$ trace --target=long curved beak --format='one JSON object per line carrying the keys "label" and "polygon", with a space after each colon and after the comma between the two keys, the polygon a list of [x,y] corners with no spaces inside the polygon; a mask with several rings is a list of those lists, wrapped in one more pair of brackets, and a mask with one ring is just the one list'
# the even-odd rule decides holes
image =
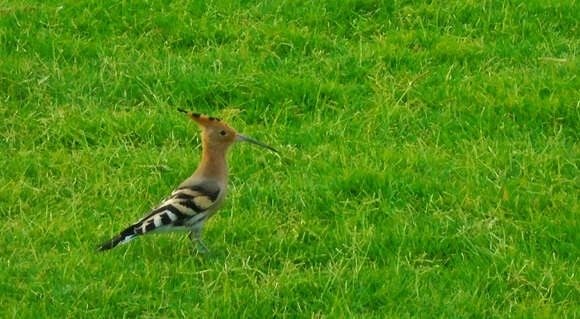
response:
{"label": "long curved beak", "polygon": [[243,141],[258,145],[265,148],[277,153],[279,153],[279,151],[278,151],[272,147],[264,143],[247,136],[239,133],[237,133],[235,140],[238,141]]}

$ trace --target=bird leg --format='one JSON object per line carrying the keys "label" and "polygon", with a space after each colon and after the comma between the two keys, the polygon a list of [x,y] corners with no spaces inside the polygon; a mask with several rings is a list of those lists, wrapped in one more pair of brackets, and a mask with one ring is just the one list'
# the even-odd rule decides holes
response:
{"label": "bird leg", "polygon": [[[197,249],[199,253],[208,254],[212,254],[212,253],[209,249],[204,243],[201,239],[201,229],[194,229],[191,233],[190,231],[189,237],[192,242],[193,247]],[[201,245],[201,249],[198,249],[200,248],[196,246],[196,242],[200,247]]]}

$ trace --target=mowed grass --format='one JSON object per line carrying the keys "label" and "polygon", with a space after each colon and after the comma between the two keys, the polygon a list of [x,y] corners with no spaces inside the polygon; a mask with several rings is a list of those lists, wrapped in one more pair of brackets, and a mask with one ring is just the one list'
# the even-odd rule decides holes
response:
{"label": "mowed grass", "polygon": [[[220,1],[151,1],[1,1],[0,10],[0,318],[244,317],[471,318],[577,318],[580,314],[579,256],[580,114],[579,5],[577,1]],[[136,220],[193,172],[200,158],[200,140],[197,126],[175,110],[178,106],[222,118],[240,131],[281,149],[281,157],[249,145],[235,145],[229,155],[231,177],[227,204],[206,226],[203,237],[216,256],[198,255],[184,233],[145,237],[105,253],[94,252],[96,246]]]}

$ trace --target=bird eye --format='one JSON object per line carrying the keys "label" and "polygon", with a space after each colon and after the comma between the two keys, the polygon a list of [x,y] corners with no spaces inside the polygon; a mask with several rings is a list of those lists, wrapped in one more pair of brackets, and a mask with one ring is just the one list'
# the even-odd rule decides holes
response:
{"label": "bird eye", "polygon": [[220,135],[225,136],[226,135],[226,131],[225,130],[221,130],[219,133]]}

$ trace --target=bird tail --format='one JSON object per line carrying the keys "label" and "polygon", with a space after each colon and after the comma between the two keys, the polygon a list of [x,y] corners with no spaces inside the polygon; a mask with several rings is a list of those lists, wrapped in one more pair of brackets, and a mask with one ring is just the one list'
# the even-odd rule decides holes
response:
{"label": "bird tail", "polygon": [[137,237],[137,235],[135,232],[135,225],[132,225],[123,231],[117,236],[107,241],[100,245],[97,249],[99,251],[103,251],[111,249],[121,244],[127,243]]}

